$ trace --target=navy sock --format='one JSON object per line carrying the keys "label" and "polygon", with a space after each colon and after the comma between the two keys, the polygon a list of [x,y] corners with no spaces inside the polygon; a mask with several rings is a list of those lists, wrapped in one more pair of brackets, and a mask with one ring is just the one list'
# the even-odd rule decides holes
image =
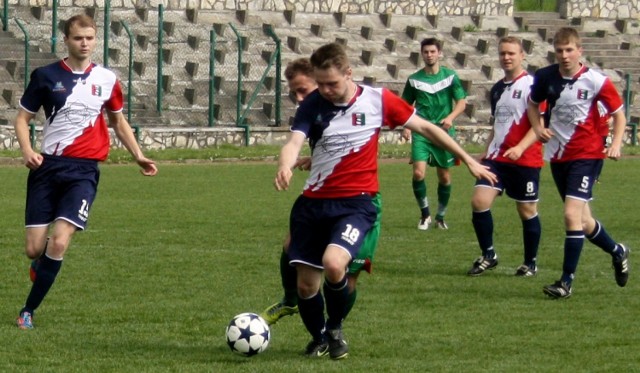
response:
{"label": "navy sock", "polygon": [[487,211],[478,212],[474,211],[472,214],[472,221],[473,225],[479,245],[484,257],[489,258],[495,258],[495,253],[493,249],[493,222],[491,210],[485,210]]}
{"label": "navy sock", "polygon": [[541,223],[538,215],[535,216],[527,220],[522,220],[524,249],[524,264],[533,269],[536,265],[537,255],[541,234]]}
{"label": "navy sock", "polygon": [[[604,227],[600,222],[596,220],[596,225],[594,230],[589,234],[585,236],[590,242],[599,247],[604,251],[612,255],[616,254],[617,245],[615,241],[609,236]],[[620,255],[623,253],[620,251]]]}
{"label": "navy sock", "polygon": [[36,277],[26,301],[25,305],[21,313],[25,311],[32,313],[38,308],[49,291],[55,280],[60,270],[62,264],[62,260],[54,260],[45,255],[40,258],[40,263],[37,270]]}
{"label": "navy sock", "polygon": [[324,311],[324,300],[321,293],[317,293],[313,296],[306,299],[299,297],[298,301],[299,313],[302,320],[305,326],[315,341],[324,341],[324,334],[323,334],[325,326]]}
{"label": "navy sock", "polygon": [[584,241],[584,231],[566,231],[564,250],[563,273],[561,279],[563,281],[570,285],[573,281],[579,260]]}
{"label": "navy sock", "polygon": [[337,283],[330,283],[326,278],[323,287],[327,310],[327,321],[326,323],[327,329],[337,329],[341,327],[342,321],[346,315],[348,298],[348,288],[347,284],[348,280],[346,275]]}
{"label": "navy sock", "polygon": [[286,252],[283,250],[281,254],[280,261],[280,270],[282,285],[284,292],[284,297],[283,301],[286,305],[291,307],[296,306],[298,302],[297,293],[297,272],[295,267],[289,264],[289,258]]}

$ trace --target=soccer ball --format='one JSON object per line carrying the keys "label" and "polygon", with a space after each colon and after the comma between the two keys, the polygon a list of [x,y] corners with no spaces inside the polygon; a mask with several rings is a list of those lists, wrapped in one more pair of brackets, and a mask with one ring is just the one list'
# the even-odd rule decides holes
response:
{"label": "soccer ball", "polygon": [[227,343],[233,352],[249,357],[263,352],[268,346],[270,339],[270,328],[264,319],[255,313],[243,313],[233,317],[226,329],[226,339]]}

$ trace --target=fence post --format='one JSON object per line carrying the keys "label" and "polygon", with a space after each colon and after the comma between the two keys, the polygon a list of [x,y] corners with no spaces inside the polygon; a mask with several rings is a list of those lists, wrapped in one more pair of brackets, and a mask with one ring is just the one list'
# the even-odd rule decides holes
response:
{"label": "fence post", "polygon": [[244,129],[245,133],[245,146],[249,146],[249,126],[242,122],[240,111],[241,109],[241,97],[242,77],[242,73],[241,69],[242,65],[242,56],[243,44],[242,39],[237,29],[233,25],[232,23],[228,23],[236,36],[237,40],[238,55],[237,72],[237,83],[236,106],[236,126]]}
{"label": "fence post", "polygon": [[163,5],[159,3],[158,8],[158,32],[157,67],[157,98],[156,109],[158,113],[162,113],[163,89],[163,77],[162,73],[163,61],[162,57],[163,39]]}
{"label": "fence post", "polygon": [[52,7],[52,19],[51,40],[51,53],[55,54],[56,53],[57,43],[57,23],[58,15],[57,17],[58,5],[58,0],[53,0]]}
{"label": "fence post", "polygon": [[29,46],[30,38],[28,33],[23,24],[19,19],[15,18],[16,23],[23,33],[25,38],[24,43],[24,49],[25,53],[24,62],[24,89],[26,89],[29,82],[30,73],[30,69],[29,65],[30,63]]}
{"label": "fence post", "polygon": [[7,0],[3,0],[3,8],[2,17],[3,31],[8,31],[8,21],[9,23],[8,16],[8,9],[9,1]]}
{"label": "fence post", "polygon": [[105,1],[104,16],[104,28],[103,33],[104,31],[103,50],[103,66],[108,68],[109,64],[109,56],[108,52],[109,48],[110,14],[110,1]]}
{"label": "fence post", "polygon": [[282,66],[281,57],[281,40],[275,33],[274,29],[269,26],[268,31],[269,36],[273,39],[276,45],[275,56],[275,117],[274,121],[276,126],[281,126],[281,64]]}
{"label": "fence post", "polygon": [[210,44],[209,67],[209,94],[208,117],[208,123],[209,127],[213,127],[215,123],[214,107],[215,89],[215,55],[216,37],[216,33],[214,29],[210,29]]}
{"label": "fence post", "polygon": [[132,108],[132,102],[133,80],[132,73],[133,75],[133,52],[134,54],[133,45],[133,34],[130,29],[126,21],[122,20],[120,21],[128,36],[129,40],[128,63],[128,71],[127,94],[127,120],[134,130],[134,133],[137,141],[139,142],[139,126],[131,124]]}

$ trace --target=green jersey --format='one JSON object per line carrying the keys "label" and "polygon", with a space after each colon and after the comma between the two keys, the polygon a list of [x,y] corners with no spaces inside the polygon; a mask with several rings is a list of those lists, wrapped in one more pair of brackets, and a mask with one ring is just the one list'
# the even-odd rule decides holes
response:
{"label": "green jersey", "polygon": [[459,78],[453,70],[440,66],[437,74],[428,74],[422,69],[410,75],[406,83],[401,97],[410,104],[414,104],[419,116],[428,120],[435,124],[439,125],[441,121],[453,111],[454,101],[458,101],[466,98],[466,94]]}

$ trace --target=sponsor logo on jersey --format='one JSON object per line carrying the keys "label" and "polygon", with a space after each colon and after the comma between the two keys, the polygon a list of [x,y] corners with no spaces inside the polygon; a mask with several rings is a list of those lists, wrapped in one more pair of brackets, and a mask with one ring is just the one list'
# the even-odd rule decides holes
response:
{"label": "sponsor logo on jersey", "polygon": [[58,81],[55,85],[52,90],[54,92],[66,92],[66,88],[63,86],[62,82]]}
{"label": "sponsor logo on jersey", "polygon": [[589,91],[587,90],[582,89],[578,89],[577,94],[577,99],[583,100],[587,100],[589,96]]}
{"label": "sponsor logo on jersey", "polygon": [[94,96],[101,96],[102,92],[102,87],[94,84],[91,88],[91,94]]}
{"label": "sponsor logo on jersey", "polygon": [[353,113],[352,116],[352,125],[355,126],[363,126],[366,124],[365,119],[365,114],[363,113]]}
{"label": "sponsor logo on jersey", "polygon": [[522,90],[514,90],[513,95],[512,93],[512,98],[516,99],[520,99],[522,96]]}

